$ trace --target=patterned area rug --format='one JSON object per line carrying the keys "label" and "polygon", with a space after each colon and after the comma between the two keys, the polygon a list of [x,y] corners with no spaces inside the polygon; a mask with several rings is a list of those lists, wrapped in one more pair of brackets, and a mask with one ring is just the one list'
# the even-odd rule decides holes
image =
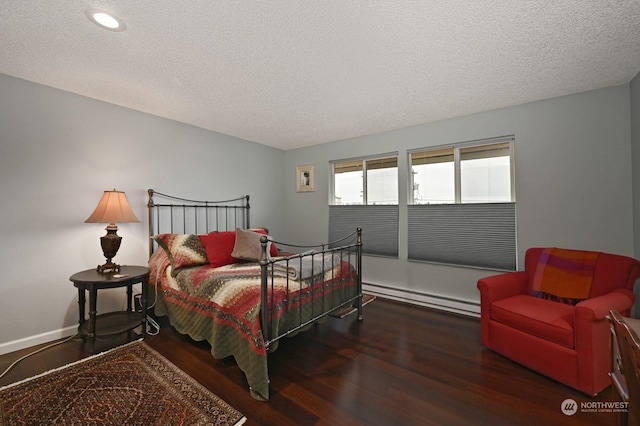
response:
{"label": "patterned area rug", "polygon": [[[344,307],[330,314],[331,316],[339,318],[343,318],[357,311],[357,307]],[[363,307],[374,300],[375,300],[376,296],[367,294],[363,294],[362,299],[362,303]]]}
{"label": "patterned area rug", "polygon": [[37,424],[86,425],[241,425],[247,420],[244,416],[197,382],[143,342],[138,341],[0,389],[0,425]]}

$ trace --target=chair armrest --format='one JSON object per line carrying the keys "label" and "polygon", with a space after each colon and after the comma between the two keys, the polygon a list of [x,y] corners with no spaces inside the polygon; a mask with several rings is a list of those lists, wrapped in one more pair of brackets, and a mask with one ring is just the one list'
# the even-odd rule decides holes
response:
{"label": "chair armrest", "polygon": [[525,294],[528,280],[528,273],[524,271],[517,271],[482,278],[476,283],[480,293],[481,321],[481,341],[487,347],[491,347],[490,326],[491,304],[496,301],[520,294]]}
{"label": "chair armrest", "polygon": [[[600,381],[602,386],[608,384],[606,377],[611,367],[611,353],[609,349],[611,335],[609,322],[605,319],[611,309],[628,313],[635,299],[633,292],[625,288],[617,288],[609,293],[579,302],[575,307],[574,325],[575,337],[575,347],[578,358],[578,364],[580,381],[587,383],[601,377]],[[593,393],[597,391],[592,389]]]}
{"label": "chair armrest", "polygon": [[625,288],[618,288],[607,294],[582,301],[576,305],[576,324],[583,322],[587,322],[599,320],[605,320],[610,310],[615,310],[619,312],[628,312],[633,305],[635,298],[633,292]]}
{"label": "chair armrest", "polygon": [[491,303],[495,301],[520,294],[525,294],[528,281],[528,273],[524,271],[518,271],[486,277],[478,280],[477,287],[481,294],[481,299],[482,303]]}

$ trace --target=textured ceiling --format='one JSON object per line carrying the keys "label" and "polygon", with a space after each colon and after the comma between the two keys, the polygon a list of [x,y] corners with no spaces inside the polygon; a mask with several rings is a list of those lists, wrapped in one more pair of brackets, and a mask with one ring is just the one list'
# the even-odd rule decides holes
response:
{"label": "textured ceiling", "polygon": [[[457,116],[629,82],[640,70],[640,0],[433,0],[429,1],[311,0],[284,1],[142,0],[81,1],[3,0],[0,10],[0,72],[60,89],[282,149],[289,149],[384,131]],[[88,20],[84,11],[92,6],[111,10],[128,25],[124,33],[103,30]]]}

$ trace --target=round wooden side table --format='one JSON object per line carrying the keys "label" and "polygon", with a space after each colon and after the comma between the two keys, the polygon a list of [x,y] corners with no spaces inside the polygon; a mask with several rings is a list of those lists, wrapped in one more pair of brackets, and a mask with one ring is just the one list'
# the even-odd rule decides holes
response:
{"label": "round wooden side table", "polygon": [[[146,337],[146,322],[148,281],[150,273],[149,268],[140,266],[122,266],[118,272],[113,271],[104,273],[91,269],[79,272],[69,278],[78,289],[79,321],[78,333],[93,340],[99,336],[105,336],[117,334],[132,330],[139,326],[142,326],[141,338]],[[115,288],[127,286],[127,307],[126,311],[111,312],[97,315],[97,291],[103,289]],[[141,284],[141,310],[137,311],[133,305],[133,288],[134,284]],[[89,291],[89,319],[85,318],[86,291]]]}

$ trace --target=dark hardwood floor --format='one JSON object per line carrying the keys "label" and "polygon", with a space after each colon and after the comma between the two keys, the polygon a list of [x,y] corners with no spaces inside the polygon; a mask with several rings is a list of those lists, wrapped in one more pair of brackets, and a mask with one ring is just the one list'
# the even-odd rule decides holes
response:
{"label": "dark hardwood floor", "polygon": [[[615,425],[616,414],[608,412],[579,412],[569,418],[561,412],[561,402],[572,398],[579,405],[583,402],[616,400],[611,387],[596,397],[589,397],[544,377],[484,348],[481,344],[479,320],[379,299],[364,307],[364,322],[358,322],[355,314],[343,319],[331,318],[305,332],[284,340],[269,360],[271,384],[269,402],[258,402],[250,396],[244,376],[232,359],[215,360],[210,356],[208,343],[194,342],[168,327],[145,340],[148,344],[246,416],[248,425],[547,425]],[[25,359],[0,380],[2,386],[88,356],[87,344],[72,340]],[[0,371],[29,351],[24,350],[0,356]],[[122,336],[96,345],[117,345]]]}

